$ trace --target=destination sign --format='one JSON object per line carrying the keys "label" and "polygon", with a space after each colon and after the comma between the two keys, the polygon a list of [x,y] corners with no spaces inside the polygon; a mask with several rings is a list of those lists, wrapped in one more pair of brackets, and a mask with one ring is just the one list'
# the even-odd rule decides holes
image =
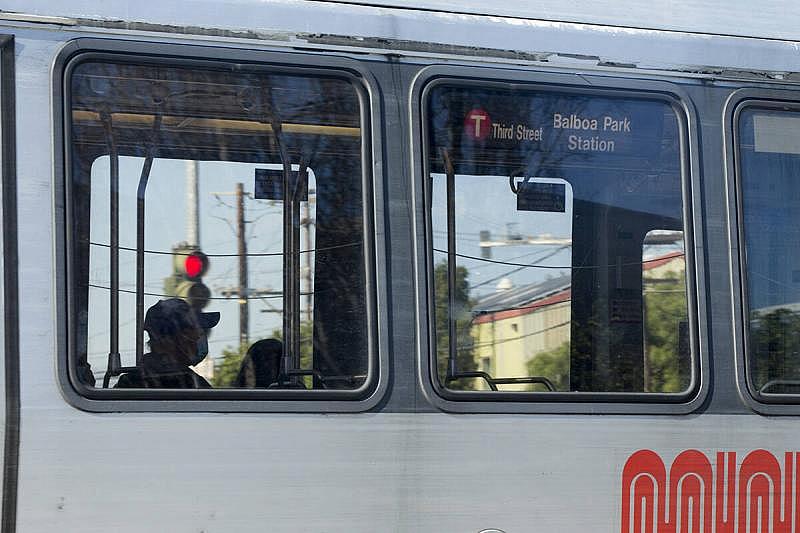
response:
{"label": "destination sign", "polygon": [[488,161],[493,158],[514,159],[537,159],[544,164],[550,161],[569,162],[569,158],[632,157],[631,163],[638,166],[658,155],[666,146],[673,151],[678,149],[678,142],[664,142],[666,137],[677,137],[677,121],[668,104],[658,100],[512,89],[481,89],[473,87],[451,87],[441,86],[432,91],[429,110],[436,117],[432,122],[432,139],[437,146],[448,146],[462,160]]}
{"label": "destination sign", "polygon": [[[615,152],[621,135],[633,135],[631,116],[622,114],[596,116],[587,116],[571,113],[552,112],[552,120],[532,122],[493,121],[487,110],[476,108],[467,112],[464,122],[465,135],[477,141],[488,139],[499,142],[522,143],[541,143],[545,137],[545,127],[550,134],[556,131],[573,132],[565,138],[565,148],[570,151]],[[563,140],[563,136],[552,135],[553,141]],[[549,146],[550,150],[558,146]]]}

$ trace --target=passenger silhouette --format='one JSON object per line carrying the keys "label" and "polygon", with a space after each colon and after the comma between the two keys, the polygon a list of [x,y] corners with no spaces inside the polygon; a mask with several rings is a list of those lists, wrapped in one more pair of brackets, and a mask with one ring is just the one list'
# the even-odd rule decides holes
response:
{"label": "passenger silhouette", "polygon": [[220,313],[198,313],[184,300],[176,298],[159,301],[147,310],[144,322],[144,330],[148,332],[150,352],[143,355],[141,366],[135,370],[122,375],[116,385],[117,388],[161,388],[170,389],[211,388],[210,384],[202,377],[189,368],[198,362],[198,354],[205,342],[206,331],[219,323]]}
{"label": "passenger silhouette", "polygon": [[252,344],[249,348],[241,363],[239,373],[231,386],[239,388],[267,388],[277,383],[280,371],[280,366],[283,349],[281,342],[275,339],[262,339]]}

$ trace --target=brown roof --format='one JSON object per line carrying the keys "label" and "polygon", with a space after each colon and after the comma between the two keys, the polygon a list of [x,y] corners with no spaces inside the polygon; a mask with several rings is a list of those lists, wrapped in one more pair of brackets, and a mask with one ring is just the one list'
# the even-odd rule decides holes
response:
{"label": "brown roof", "polygon": [[473,324],[479,324],[491,322],[524,315],[531,313],[538,309],[559,303],[569,301],[571,296],[571,289],[566,289],[562,291],[531,303],[522,307],[488,313],[480,315],[473,320]]}

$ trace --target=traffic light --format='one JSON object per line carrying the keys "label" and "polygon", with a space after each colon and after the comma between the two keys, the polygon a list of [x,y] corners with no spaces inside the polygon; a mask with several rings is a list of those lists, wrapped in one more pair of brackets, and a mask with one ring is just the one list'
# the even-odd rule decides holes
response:
{"label": "traffic light", "polygon": [[165,291],[167,295],[181,298],[187,301],[194,309],[199,311],[207,305],[211,295],[209,288],[202,281],[203,275],[207,272],[209,265],[208,257],[196,247],[183,244],[173,246],[173,275],[165,279]]}

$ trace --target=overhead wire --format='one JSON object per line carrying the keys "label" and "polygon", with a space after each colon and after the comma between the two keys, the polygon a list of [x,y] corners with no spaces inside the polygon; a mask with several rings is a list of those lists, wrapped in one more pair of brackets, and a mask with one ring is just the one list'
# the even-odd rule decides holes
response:
{"label": "overhead wire", "polygon": [[[300,253],[309,253],[361,246],[362,242],[354,242],[317,248],[313,248],[308,250],[300,250]],[[145,249],[144,254],[165,255],[189,255],[193,252],[180,252],[157,250],[149,250]],[[263,257],[282,256],[284,252],[256,252],[246,254],[247,257]],[[239,257],[239,253],[229,253],[225,254],[217,253],[204,253],[208,257]],[[102,247],[110,249],[110,245],[105,243],[89,242],[90,245]],[[118,248],[125,251],[137,251],[135,248],[120,246]]]}
{"label": "overhead wire", "polygon": [[[535,265],[518,263],[507,261],[501,261],[458,253],[453,254],[459,257],[482,262],[527,268],[534,268],[562,270],[569,269],[573,270],[584,269],[611,268],[616,268],[622,266],[631,266],[642,265],[663,260],[663,258],[659,258],[648,260],[615,264],[603,265],[564,265],[560,266],[542,265]],[[449,253],[445,250],[434,248],[435,252],[446,254]],[[682,252],[673,257],[680,257],[685,255]]]}

